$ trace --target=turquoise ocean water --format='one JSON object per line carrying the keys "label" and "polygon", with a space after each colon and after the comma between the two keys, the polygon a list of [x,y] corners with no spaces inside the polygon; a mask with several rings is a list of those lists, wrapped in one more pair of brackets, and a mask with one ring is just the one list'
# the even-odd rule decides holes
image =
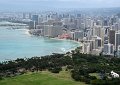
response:
{"label": "turquoise ocean water", "polygon": [[41,37],[33,36],[29,35],[25,29],[7,29],[11,27],[0,27],[0,61],[9,60],[13,60],[17,58],[23,58],[25,57],[29,58],[27,57],[40,56],[49,55],[53,53],[64,53],[79,46],[79,44],[75,42],[68,40],[60,40],[52,39]]}

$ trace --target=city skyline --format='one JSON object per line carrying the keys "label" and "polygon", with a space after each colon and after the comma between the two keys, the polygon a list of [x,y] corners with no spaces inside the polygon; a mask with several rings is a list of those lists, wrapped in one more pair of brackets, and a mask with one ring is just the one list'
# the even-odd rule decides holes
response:
{"label": "city skyline", "polygon": [[108,0],[110,1],[106,0],[90,0],[88,3],[88,0],[3,0],[5,1],[0,1],[0,10],[10,10],[8,11],[15,10],[25,11],[29,10],[27,11],[32,10],[32,11],[35,10],[44,10],[64,8],[107,8],[116,7],[120,7],[120,0]]}

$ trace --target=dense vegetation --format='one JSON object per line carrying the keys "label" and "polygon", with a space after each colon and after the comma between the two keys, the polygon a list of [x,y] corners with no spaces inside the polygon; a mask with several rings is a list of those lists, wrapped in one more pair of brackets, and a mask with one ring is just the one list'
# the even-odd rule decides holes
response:
{"label": "dense vegetation", "polygon": [[[71,73],[71,77],[76,81],[80,81],[84,82],[88,84],[97,85],[119,85],[120,81],[120,78],[113,78],[110,74],[110,73],[112,70],[119,74],[120,74],[120,58],[112,57],[107,56],[107,57],[101,55],[101,56],[92,55],[88,54],[82,54],[78,52],[72,51],[72,53],[60,54],[56,54],[48,56],[40,57],[36,57],[25,59],[19,59],[12,61],[8,61],[0,63],[0,79],[3,79],[5,77],[10,77],[26,73],[27,72],[35,72],[41,71],[48,70],[53,73],[59,73],[62,69],[63,66],[66,67],[66,71],[70,71]],[[97,76],[93,75],[90,74],[97,74]]]}

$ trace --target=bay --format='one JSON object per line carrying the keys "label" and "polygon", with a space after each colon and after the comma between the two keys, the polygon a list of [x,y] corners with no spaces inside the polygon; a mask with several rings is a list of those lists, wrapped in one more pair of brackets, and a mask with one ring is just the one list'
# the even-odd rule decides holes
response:
{"label": "bay", "polygon": [[41,57],[39,56],[51,55],[53,53],[64,53],[70,51],[72,49],[74,49],[80,45],[76,42],[69,40],[61,40],[53,39],[42,37],[34,36],[30,35],[27,33],[27,29],[8,29],[11,27],[0,27],[0,61],[13,60],[19,58],[23,58],[27,57],[28,58],[36,56],[37,56]]}

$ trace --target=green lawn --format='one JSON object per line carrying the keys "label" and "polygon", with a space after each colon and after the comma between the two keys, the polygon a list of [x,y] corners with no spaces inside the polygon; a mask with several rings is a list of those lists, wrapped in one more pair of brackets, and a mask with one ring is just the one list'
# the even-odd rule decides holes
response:
{"label": "green lawn", "polygon": [[100,79],[100,77],[98,73],[91,73],[88,75],[93,76],[94,76],[98,79]]}
{"label": "green lawn", "polygon": [[71,79],[70,74],[69,76],[69,72],[67,72],[63,71],[58,74],[54,74],[47,71],[42,71],[44,72],[33,73],[29,73],[22,75],[10,78],[5,78],[5,79],[0,81],[0,85],[87,85],[81,82],[77,82]]}

